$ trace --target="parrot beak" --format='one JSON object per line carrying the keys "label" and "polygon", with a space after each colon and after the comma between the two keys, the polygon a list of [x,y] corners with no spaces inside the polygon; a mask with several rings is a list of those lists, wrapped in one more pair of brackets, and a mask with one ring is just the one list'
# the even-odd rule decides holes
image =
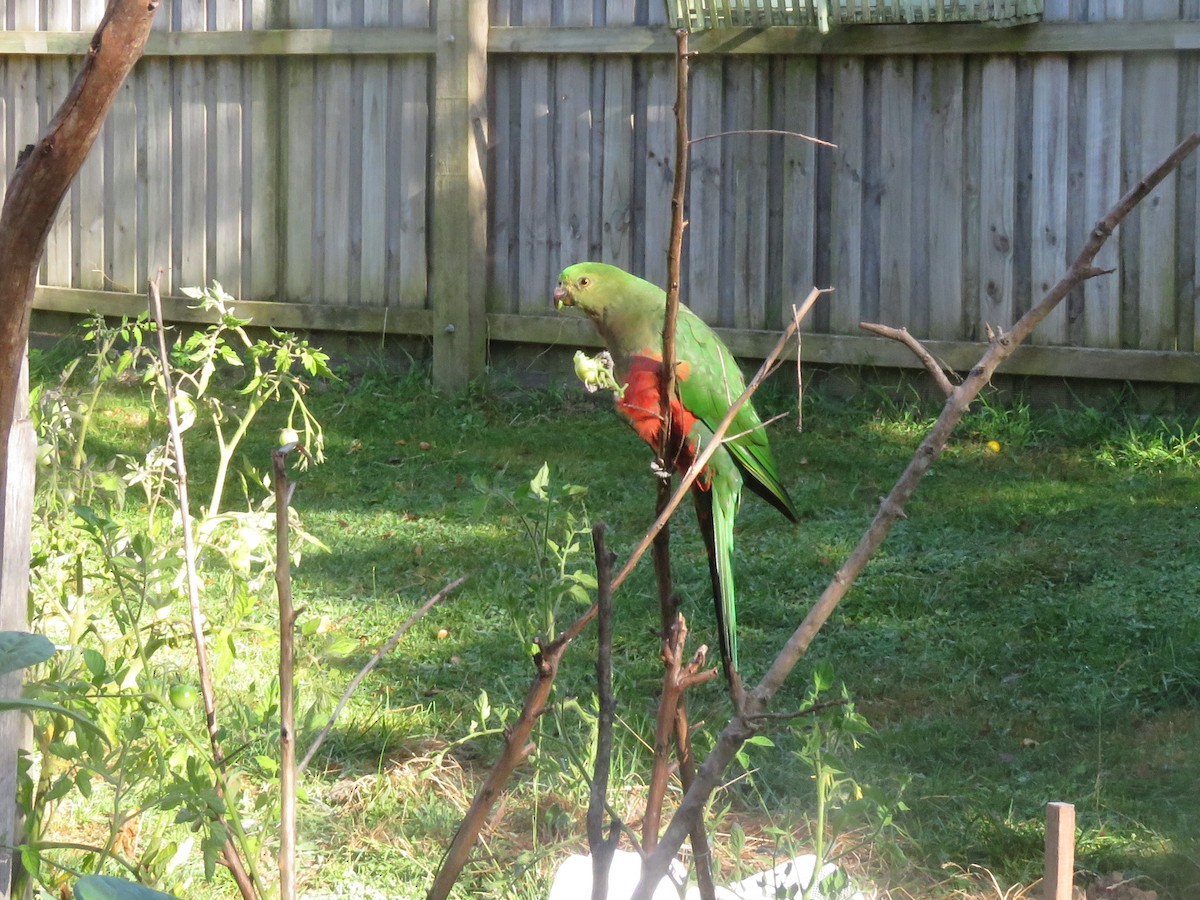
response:
{"label": "parrot beak", "polygon": [[566,305],[573,305],[572,297],[566,287],[560,282],[556,287],[552,295],[553,303],[556,308],[561,309]]}

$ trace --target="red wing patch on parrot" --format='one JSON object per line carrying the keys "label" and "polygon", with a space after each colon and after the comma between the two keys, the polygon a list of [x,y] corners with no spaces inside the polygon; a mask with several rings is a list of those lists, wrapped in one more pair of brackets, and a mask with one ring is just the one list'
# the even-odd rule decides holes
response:
{"label": "red wing patch on parrot", "polygon": [[[661,360],[641,355],[631,357],[626,376],[626,389],[617,402],[617,409],[627,419],[644,442],[657,451],[661,437],[660,402],[660,384]],[[671,403],[671,438],[669,452],[673,457],[671,461],[679,473],[685,473],[695,459],[698,439],[690,436],[697,418],[683,406],[678,397],[673,397]],[[696,484],[702,490],[707,490],[711,482],[711,475],[706,469],[697,480]]]}

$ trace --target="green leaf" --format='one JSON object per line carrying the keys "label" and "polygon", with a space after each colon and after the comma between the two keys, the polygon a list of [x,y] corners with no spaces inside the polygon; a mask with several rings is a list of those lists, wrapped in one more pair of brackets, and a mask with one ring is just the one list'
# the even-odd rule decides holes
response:
{"label": "green leaf", "polygon": [[361,644],[354,638],[346,636],[331,634],[326,640],[320,652],[321,657],[327,659],[344,659],[362,650]]}
{"label": "green leaf", "polygon": [[56,651],[52,642],[42,635],[16,631],[0,632],[0,675],[6,674],[36,665],[51,658]]}
{"label": "green leaf", "polygon": [[824,660],[816,666],[813,671],[813,682],[816,693],[820,693],[827,690],[832,686],[834,678],[834,672],[832,664]]}
{"label": "green leaf", "polygon": [[18,698],[14,699],[0,699],[0,711],[7,711],[11,710],[47,712],[52,714],[63,715],[73,720],[84,729],[100,739],[107,746],[111,746],[105,734],[92,720],[81,714],[56,704],[27,698]]}
{"label": "green leaf", "polygon": [[[210,833],[202,843],[202,849],[205,875],[206,879],[211,881],[215,874],[218,859],[224,840],[223,833],[219,839],[214,833]],[[217,832],[217,826],[212,831]]]}
{"label": "green leaf", "polygon": [[549,472],[548,463],[544,462],[539,470],[529,484],[529,488],[531,493],[540,499],[545,499],[547,495],[545,490],[549,482]]}
{"label": "green leaf", "polygon": [[91,772],[81,769],[76,772],[75,779],[76,788],[85,799],[90,799],[92,795],[92,777]]}
{"label": "green leaf", "polygon": [[85,648],[82,652],[83,660],[88,670],[94,679],[101,679],[105,674],[107,666],[103,657],[97,650],[90,648]]}
{"label": "green leaf", "polygon": [[595,576],[583,570],[576,569],[569,577],[574,583],[593,590],[598,588],[598,583]]}
{"label": "green leaf", "polygon": [[279,769],[279,764],[274,758],[264,755],[256,755],[255,760],[260,767],[269,775],[273,775],[277,773]]}
{"label": "green leaf", "polygon": [[20,847],[21,859],[24,868],[36,881],[41,871],[41,859],[36,849],[27,844]]}
{"label": "green leaf", "polygon": [[71,790],[74,786],[74,780],[68,775],[62,775],[53,782],[50,787],[41,798],[41,802],[46,803],[52,803],[65,797]]}
{"label": "green leaf", "polygon": [[75,900],[178,900],[176,896],[155,890],[130,881],[110,876],[92,875],[79,879],[74,886]]}
{"label": "green leaf", "polygon": [[222,359],[226,364],[240,368],[243,364],[240,358],[233,348],[228,345],[222,345],[218,349]]}

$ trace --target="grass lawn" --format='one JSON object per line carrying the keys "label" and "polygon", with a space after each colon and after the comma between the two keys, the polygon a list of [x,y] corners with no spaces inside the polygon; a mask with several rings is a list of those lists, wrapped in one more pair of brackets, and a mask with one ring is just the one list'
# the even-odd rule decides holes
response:
{"label": "grass lawn", "polygon": [[[896,834],[856,849],[848,865],[891,897],[1000,896],[995,888],[1029,884],[1041,874],[1044,804],[1061,799],[1078,807],[1078,866],[1091,873],[1124,872],[1165,899],[1200,896],[1200,449],[1196,419],[986,406],[971,415],[777,701],[780,712],[800,707],[814,666],[829,663],[875,731],[844,762],[855,781],[905,803]],[[620,561],[641,536],[654,511],[650,455],[604,400],[573,388],[542,394],[498,387],[453,400],[433,399],[422,379],[372,373],[314,390],[311,404],[327,430],[326,463],[302,475],[292,504],[326,549],[308,552],[295,574],[296,601],[320,628],[302,638],[301,707],[318,698],[307,735],[322,724],[330,699],[404,618],[448,581],[465,574],[466,583],[422,621],[364,683],[304,780],[300,843],[305,891],[348,896],[420,896],[476,785],[495,755],[504,719],[515,717],[530,679],[529,642],[553,621],[561,627],[585,607],[557,579],[558,571],[592,570],[587,537],[561,561],[545,545],[602,519]],[[798,528],[749,495],[737,520],[738,616],[743,674],[753,684],[857,540],[937,412],[872,395],[838,402],[815,391],[806,398],[804,434],[781,422],[771,432],[780,470],[804,517]],[[556,861],[581,845],[593,722],[591,632],[569,652],[535,751],[500,804],[461,885],[461,896],[540,897]],[[801,847],[814,815],[811,770],[800,761],[794,724],[782,721],[715,798],[710,818],[726,878]],[[634,822],[643,790],[658,680],[655,591],[648,560],[618,592],[615,651],[619,712],[612,802]],[[695,640],[716,645],[706,564],[689,509],[673,528],[674,573]],[[90,451],[100,456],[139,452],[149,439],[139,391],[106,393]],[[710,744],[728,714],[719,680],[689,695],[699,749]],[[270,680],[269,639],[250,634],[233,696]],[[281,420],[256,427],[249,452],[263,470]],[[554,505],[522,495],[545,462]],[[213,450],[193,437],[190,469],[202,483]],[[782,388],[758,401],[764,416],[794,404]],[[219,889],[196,886],[190,896],[233,896],[226,880]],[[270,625],[274,606],[264,601],[254,617]],[[246,736],[270,752],[269,729]]]}

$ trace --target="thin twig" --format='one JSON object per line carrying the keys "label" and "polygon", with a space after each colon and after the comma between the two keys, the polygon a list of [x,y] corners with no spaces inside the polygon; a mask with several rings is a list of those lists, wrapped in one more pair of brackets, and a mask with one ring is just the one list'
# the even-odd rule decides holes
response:
{"label": "thin twig", "polygon": [[[702,900],[715,900],[715,889],[712,867],[712,854],[704,820],[703,809],[694,817],[689,835],[698,891]],[[682,790],[686,793],[695,779],[695,764],[686,704],[680,702],[676,707],[674,728],[679,780]],[[699,671],[704,662],[704,655],[699,651],[688,666],[690,683],[697,683],[699,678],[712,678],[716,676],[716,670]]]}
{"label": "thin twig", "polygon": [[[676,336],[680,294],[680,280],[688,154],[687,98],[688,94],[688,31],[679,28],[676,33],[676,94],[674,107],[675,131],[675,157],[668,242],[666,304],[662,334],[662,359],[659,381],[659,417],[661,425],[658,453],[660,466],[665,474],[674,469],[680,450],[673,439],[672,405],[676,387]],[[679,601],[674,594],[672,583],[668,525],[656,535],[652,545],[652,555],[658,590],[663,665],[663,688],[660,694],[649,784],[642,825],[642,844],[647,851],[655,847],[665,797],[670,756],[669,731],[664,729],[664,715],[668,726],[674,717],[673,703],[678,699],[669,686],[675,681],[670,670],[672,656],[668,648]],[[660,515],[671,499],[670,474],[657,481],[655,515]]]}
{"label": "thin twig", "polygon": [[613,741],[613,725],[616,707],[612,683],[612,605],[611,576],[615,555],[605,547],[605,524],[597,523],[592,530],[597,579],[597,602],[599,607],[597,631],[598,650],[596,664],[598,711],[595,762],[590,781],[590,795],[587,816],[587,831],[593,871],[592,900],[607,900],[609,873],[620,832],[620,821],[609,813],[609,829],[607,837],[604,830]]}
{"label": "thin twig", "polygon": [[687,107],[688,103],[688,31],[679,28],[676,32],[676,70],[675,129],[676,145],[671,202],[671,219],[668,243],[666,301],[662,334],[662,357],[660,375],[660,417],[661,427],[659,445],[660,464],[665,472],[673,469],[671,405],[675,393],[676,329],[680,299],[680,280],[683,232],[685,228],[684,210],[688,157]]}
{"label": "thin twig", "polygon": [[331,732],[337,718],[363,679],[396,645],[413,625],[438,603],[456,589],[467,579],[465,575],[452,581],[431,597],[417,610],[405,620],[350,681],[343,693],[325,725],[313,741],[298,767],[299,771],[303,771]]}
{"label": "thin twig", "polygon": [[[190,617],[190,624],[197,660],[198,671],[209,739],[216,775],[214,782],[216,793],[224,799],[225,756],[221,745],[215,707],[215,695],[204,632],[204,618],[199,601],[199,578],[196,566],[197,555],[192,526],[184,449],[176,407],[176,398],[162,312],[159,285],[161,268],[149,282],[149,296],[157,332],[162,376],[167,403],[167,417],[176,473],[176,487],[179,506]],[[256,878],[247,872],[246,863],[253,867],[253,861],[243,861],[231,833],[224,844],[223,857],[243,897],[249,900],[257,897]]]}
{"label": "thin twig", "polygon": [[976,396],[990,380],[997,367],[1008,358],[1046,316],[1080,283],[1102,273],[1091,261],[1122,220],[1200,144],[1200,131],[1189,136],[1158,166],[1129,191],[1092,230],[1085,245],[1064,276],[1036,306],[1023,315],[1008,333],[997,336],[966,378],[946,401],[942,413],[881,505],[871,525],[774,660],[761,682],[747,696],[747,710],[733,718],[721,732],[713,749],[700,768],[693,786],[683,797],[657,848],[645,858],[639,883],[629,900],[648,900],[690,831],[690,824],[721,781],[724,772],[746,740],[758,731],[753,719],[764,714],[769,703],[805,652],[818,632],[883,541],[922,479],[944,449],[950,436]]}
{"label": "thin twig", "polygon": [[[803,374],[803,351],[802,346],[803,332],[797,328],[796,335],[796,382],[797,398],[796,402],[797,420],[796,431],[802,433],[804,429],[803,406],[804,385]],[[793,306],[793,316],[797,312]]]}
{"label": "thin twig", "polygon": [[918,358],[935,381],[944,396],[949,397],[955,389],[942,367],[929,351],[904,327],[896,328],[876,323],[860,322],[860,329],[900,342],[910,349]]}
{"label": "thin twig", "polygon": [[772,129],[744,129],[740,130],[734,130],[704,135],[690,140],[688,145],[693,145],[704,141],[738,135],[775,135],[799,138],[812,143],[829,148],[836,149],[836,144],[795,131]]}
{"label": "thin twig", "polygon": [[818,714],[828,709],[848,705],[851,701],[846,698],[838,698],[819,702],[798,710],[784,713],[764,713],[748,717],[749,720],[757,724],[761,723],[781,721],[788,721]]}

